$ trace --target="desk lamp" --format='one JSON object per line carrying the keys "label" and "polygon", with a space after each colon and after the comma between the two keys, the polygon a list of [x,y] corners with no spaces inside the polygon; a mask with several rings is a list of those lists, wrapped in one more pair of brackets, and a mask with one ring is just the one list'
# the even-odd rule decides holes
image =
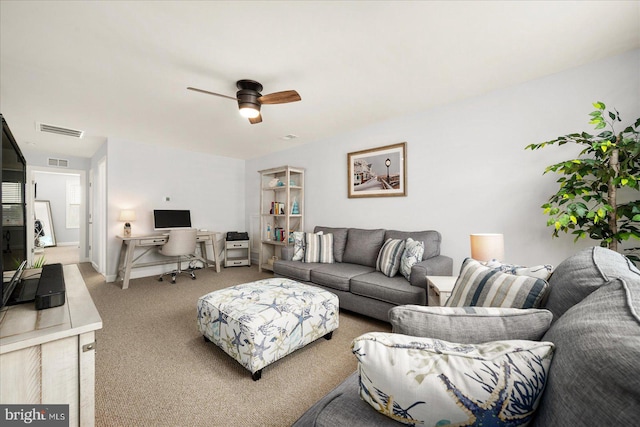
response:
{"label": "desk lamp", "polygon": [[134,210],[121,210],[119,218],[119,221],[123,221],[125,222],[124,227],[124,236],[128,237],[131,236],[131,226],[130,222],[135,221],[136,219],[136,214]]}
{"label": "desk lamp", "polygon": [[499,261],[503,261],[504,257],[504,234],[482,233],[470,235],[471,253],[471,258],[484,263],[493,259],[497,259]]}

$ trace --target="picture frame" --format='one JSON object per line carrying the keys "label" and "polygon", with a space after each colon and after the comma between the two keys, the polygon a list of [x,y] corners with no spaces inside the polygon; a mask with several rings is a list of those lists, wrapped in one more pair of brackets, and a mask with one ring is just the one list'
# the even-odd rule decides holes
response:
{"label": "picture frame", "polygon": [[406,142],[348,153],[347,157],[348,167],[348,198],[376,197],[401,197],[407,195],[406,169]]}

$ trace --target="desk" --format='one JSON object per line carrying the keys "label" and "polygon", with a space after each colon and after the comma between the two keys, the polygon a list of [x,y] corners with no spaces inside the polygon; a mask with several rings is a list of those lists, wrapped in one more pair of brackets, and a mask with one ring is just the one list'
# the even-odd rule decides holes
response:
{"label": "desk", "polygon": [[[168,233],[166,234],[138,235],[126,236],[118,235],[117,238],[122,240],[119,258],[117,274],[116,280],[123,278],[122,289],[128,288],[132,268],[175,263],[175,258],[168,257],[164,260],[160,260],[149,262],[139,262],[137,261],[150,251],[166,243],[168,238]],[[201,250],[201,255],[196,258],[203,262],[206,268],[211,266],[211,261],[215,264],[216,272],[220,272],[220,266],[219,257],[216,251],[216,244],[218,232],[204,231],[198,231],[197,236],[197,241]],[[213,249],[213,260],[208,259],[206,245],[210,241]],[[134,258],[134,251],[139,247],[146,249],[143,253]]]}

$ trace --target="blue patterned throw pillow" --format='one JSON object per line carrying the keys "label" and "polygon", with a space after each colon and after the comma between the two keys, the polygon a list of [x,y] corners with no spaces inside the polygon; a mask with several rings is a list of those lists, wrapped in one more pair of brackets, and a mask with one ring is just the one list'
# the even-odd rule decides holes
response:
{"label": "blue patterned throw pillow", "polygon": [[[306,244],[305,243],[305,232],[293,232],[294,244],[294,249],[292,259],[292,261],[303,261],[304,257]],[[324,233],[321,231],[315,234],[321,235]]]}
{"label": "blue patterned throw pillow", "polygon": [[404,251],[405,245],[405,241],[400,239],[387,239],[380,250],[377,260],[376,266],[376,270],[381,272],[389,277],[394,277],[398,272],[400,265],[400,259]]}
{"label": "blue patterned throw pillow", "polygon": [[293,232],[294,244],[294,249],[292,259],[292,261],[302,261],[304,257],[305,243],[305,232]]}
{"label": "blue patterned throw pillow", "polygon": [[531,421],[538,406],[546,384],[554,348],[553,343],[521,340],[497,341],[480,344],[460,344],[428,338],[422,338],[398,334],[374,332],[357,337],[352,344],[352,350],[358,360],[361,398],[379,412],[394,420],[408,425],[445,426],[453,425],[460,426],[484,425],[525,426]]}
{"label": "blue patterned throw pillow", "polygon": [[407,238],[405,244],[405,248],[401,258],[399,272],[408,280],[410,280],[410,276],[413,265],[422,261],[422,257],[424,253],[424,242],[420,241],[416,241],[410,238]]}

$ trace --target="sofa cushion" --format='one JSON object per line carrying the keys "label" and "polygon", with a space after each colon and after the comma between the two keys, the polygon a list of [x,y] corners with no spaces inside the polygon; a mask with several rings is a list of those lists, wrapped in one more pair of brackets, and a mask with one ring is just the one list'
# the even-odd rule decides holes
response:
{"label": "sofa cushion", "polygon": [[[555,321],[543,339],[552,341],[557,345],[551,375],[534,426],[626,426],[637,425],[640,418],[640,277],[613,278],[568,310]],[[622,257],[617,257],[622,269],[627,261]]]}
{"label": "sofa cushion", "polygon": [[405,241],[397,239],[387,239],[379,252],[376,264],[376,270],[381,272],[388,277],[394,277],[397,273],[399,269],[401,257],[405,247]]}
{"label": "sofa cushion", "polygon": [[449,307],[477,306],[490,307],[533,308],[539,307],[548,290],[549,284],[544,280],[526,276],[517,276],[500,272],[486,267],[477,261],[467,257],[462,265],[460,274],[445,305]]}
{"label": "sofa cushion", "polygon": [[313,269],[322,265],[318,263],[304,263],[300,261],[282,260],[276,260],[273,265],[273,270],[275,275],[286,277],[303,282],[307,282],[311,281],[311,272]]}
{"label": "sofa cushion", "polygon": [[482,307],[430,307],[415,305],[405,305],[392,308],[389,312],[389,319],[395,333],[421,337],[425,337],[460,343],[480,343],[501,340],[540,340],[551,324],[552,314],[548,310]]}
{"label": "sofa cushion", "polygon": [[348,292],[350,291],[350,282],[351,278],[356,276],[374,271],[374,268],[355,264],[343,263],[336,263],[332,264],[310,264],[315,266],[312,270],[310,276],[312,282],[326,287]]}
{"label": "sofa cushion", "polygon": [[546,306],[554,315],[554,320],[560,317],[571,307],[581,301],[592,292],[614,278],[619,277],[638,277],[639,271],[629,260],[618,253],[602,247],[592,247],[583,250],[564,260],[555,270],[549,280],[550,288]]}
{"label": "sofa cushion", "polygon": [[413,266],[421,262],[424,251],[424,241],[416,241],[411,238],[407,238],[405,244],[405,248],[401,256],[399,272],[404,276],[406,280],[410,280],[411,272]]}
{"label": "sofa cushion", "polygon": [[399,427],[398,423],[374,410],[359,397],[359,376],[357,372],[353,372],[350,376],[317,402],[294,423],[291,427],[335,427],[339,426],[360,427]]}
{"label": "sofa cushion", "polygon": [[424,288],[412,286],[400,275],[390,278],[377,271],[356,276],[351,279],[350,284],[350,289],[351,293],[375,299],[397,305],[406,304],[426,304],[426,292]]}
{"label": "sofa cushion", "polygon": [[351,228],[348,231],[348,237],[343,258],[343,262],[373,267],[375,268],[378,254],[384,241],[385,229],[377,229],[371,230]]}
{"label": "sofa cushion", "polygon": [[343,257],[346,245],[347,240],[347,236],[348,228],[334,228],[330,227],[316,226],[314,230],[315,233],[333,234],[334,238],[333,249],[334,254],[334,258],[336,262],[343,262]]}
{"label": "sofa cushion", "polygon": [[334,263],[333,248],[333,234],[323,234],[305,233],[305,244],[304,263]]}
{"label": "sofa cushion", "polygon": [[503,425],[516,426],[527,425],[531,420],[540,401],[549,372],[553,351],[553,343],[520,340],[498,341],[475,345],[450,343],[445,341],[388,333],[372,332],[353,339],[352,350],[357,357],[360,376],[360,396],[376,410],[397,421],[411,425]]}
{"label": "sofa cushion", "polygon": [[440,255],[441,235],[439,232],[433,230],[425,231],[409,232],[394,230],[387,230],[385,233],[385,240],[390,238],[395,239],[400,239],[404,240],[411,238],[416,241],[422,241],[424,244],[424,251],[422,260],[424,260]]}

